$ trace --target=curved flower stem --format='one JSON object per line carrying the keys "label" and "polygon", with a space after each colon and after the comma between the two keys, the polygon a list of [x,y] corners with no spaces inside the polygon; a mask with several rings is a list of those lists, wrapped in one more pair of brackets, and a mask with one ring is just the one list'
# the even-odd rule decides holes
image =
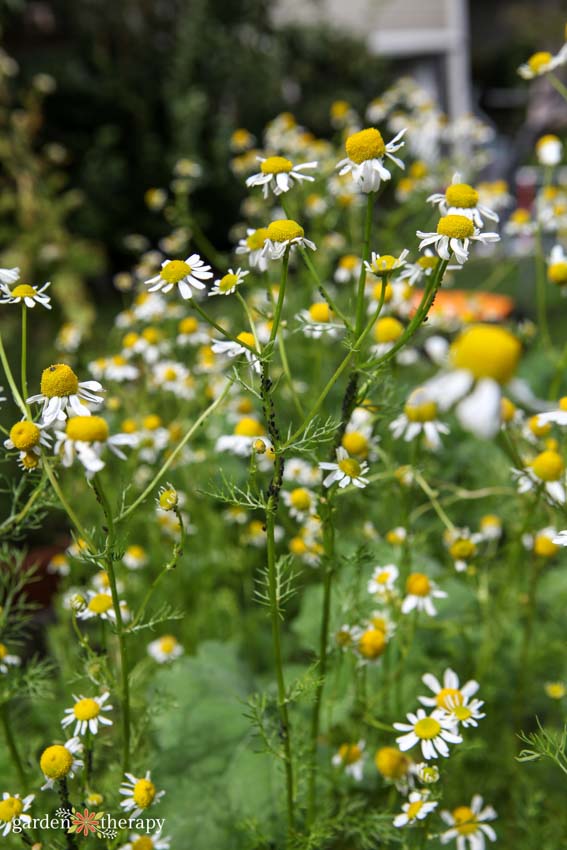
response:
{"label": "curved flower stem", "polygon": [[288,246],[285,251],[282,262],[282,270],[280,286],[269,341],[271,344],[276,338],[279,328],[286,290],[288,273],[290,248]]}
{"label": "curved flower stem", "polygon": [[21,327],[21,388],[22,396],[26,410],[27,416],[30,419],[30,412],[26,401],[28,397],[27,370],[27,318],[28,308],[22,300]]}
{"label": "curved flower stem", "polygon": [[542,338],[545,349],[550,349],[552,345],[547,318],[546,280],[545,267],[545,260],[543,252],[543,244],[541,226],[539,223],[536,230],[536,254],[535,258],[536,268],[536,296],[538,323]]}
{"label": "curved flower stem", "polygon": [[114,518],[114,523],[117,524],[121,522],[133,513],[145,500],[150,495],[185,445],[202,424],[225,399],[233,382],[229,379],[223,390],[217,398],[206,408],[189,429],[158,471],[152,480],[138,498],[129,506],[120,512],[120,514]]}
{"label": "curved flower stem", "polygon": [[549,80],[552,85],[567,103],[567,88],[552,72],[547,75]]}
{"label": "curved flower stem", "polygon": [[71,506],[64,495],[54,473],[49,464],[44,452],[42,452],[42,465],[47,477],[63,508],[71,521],[80,535],[87,543],[90,549],[95,552],[94,547],[91,537],[87,532]]}
{"label": "curved flower stem", "polygon": [[362,260],[357,289],[356,315],[355,328],[355,336],[359,336],[362,330],[364,322],[364,295],[366,279],[366,274],[365,261],[369,260],[370,252],[370,243],[372,227],[373,211],[375,197],[375,193],[369,193],[367,199],[366,213],[364,231],[364,238],[362,256]]}
{"label": "curved flower stem", "polygon": [[337,305],[322,282],[309,255],[308,251],[304,248],[300,246],[299,251],[305,264],[316,284],[321,295],[327,302],[333,311],[343,322],[349,331],[353,330],[352,325],[349,320]]}
{"label": "curved flower stem", "polygon": [[240,340],[221,326],[201,307],[197,303],[194,297],[191,301],[191,305],[208,324],[213,327],[226,338],[246,348],[257,355],[258,351],[254,347],[247,345],[244,341]]}
{"label": "curved flower stem", "polygon": [[110,585],[112,600],[116,621],[116,630],[118,639],[120,659],[122,692],[123,753],[122,769],[124,773],[129,770],[130,756],[130,704],[129,671],[127,650],[124,625],[120,605],[114,568],[114,555],[115,527],[109,502],[101,483],[99,475],[95,474],[92,480],[93,489],[105,515],[108,526],[104,562]]}
{"label": "curved flower stem", "polygon": [[452,532],[455,531],[455,527],[437,499],[437,495],[432,489],[414,464],[412,465],[414,478],[427,497],[431,505],[447,529]]}
{"label": "curved flower stem", "polygon": [[133,622],[127,629],[127,631],[133,631],[140,621],[149,602],[154,593],[165,574],[176,568],[179,559],[183,553],[183,548],[185,543],[186,535],[185,527],[182,514],[177,506],[173,509],[180,525],[180,535],[179,539],[174,546],[171,560],[164,566],[152,583],[145,596]]}
{"label": "curved flower stem", "polygon": [[8,703],[3,703],[0,709],[0,717],[8,750],[12,761],[16,770],[21,785],[24,790],[28,787],[28,782],[27,778],[12,729],[11,722],[8,710]]}
{"label": "curved flower stem", "polygon": [[44,470],[38,483],[25,504],[19,512],[15,514],[12,513],[0,526],[0,534],[4,533],[13,526],[21,523],[43,492],[47,476]]}
{"label": "curved flower stem", "polygon": [[28,410],[24,401],[21,396],[11,370],[4,347],[1,334],[0,335],[0,362],[2,364],[14,401],[21,411],[25,419],[29,419],[29,415]]}
{"label": "curved flower stem", "polygon": [[237,290],[235,293],[238,301],[239,301],[247,317],[257,351],[261,351],[261,347],[258,338],[255,324],[252,315],[248,306],[245,300]]}

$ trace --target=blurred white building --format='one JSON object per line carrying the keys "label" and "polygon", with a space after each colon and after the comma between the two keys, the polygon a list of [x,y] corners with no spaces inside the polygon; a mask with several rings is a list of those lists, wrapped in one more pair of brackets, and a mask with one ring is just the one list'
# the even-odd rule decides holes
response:
{"label": "blurred white building", "polygon": [[363,39],[372,52],[392,59],[405,60],[404,73],[410,73],[442,103],[452,120],[471,111],[471,86],[467,0],[278,0],[274,13],[274,23],[327,24]]}

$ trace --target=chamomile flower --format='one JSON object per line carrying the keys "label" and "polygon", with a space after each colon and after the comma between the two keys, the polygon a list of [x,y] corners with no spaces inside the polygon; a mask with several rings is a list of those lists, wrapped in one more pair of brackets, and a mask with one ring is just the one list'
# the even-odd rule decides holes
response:
{"label": "chamomile flower", "polygon": [[20,457],[32,454],[38,456],[41,454],[41,447],[49,448],[51,444],[51,438],[49,434],[45,432],[42,426],[27,420],[21,420],[13,425],[10,430],[8,439],[4,440],[4,447],[8,450],[16,450],[20,452]]}
{"label": "chamomile flower", "polygon": [[400,269],[405,265],[405,260],[409,253],[408,249],[404,249],[397,258],[391,255],[381,255],[373,251],[371,255],[370,261],[365,261],[364,264],[367,273],[379,278],[389,277],[395,272]]}
{"label": "chamomile flower", "polygon": [[317,162],[308,162],[295,165],[288,159],[282,156],[256,157],[260,163],[260,172],[252,175],[246,179],[246,187],[263,186],[263,198],[267,198],[271,189],[275,196],[288,192],[296,182],[308,181],[313,182],[315,177],[303,173],[303,171],[317,168]]}
{"label": "chamomile flower", "polygon": [[[77,614],[79,619],[86,620],[96,618],[107,621],[115,622],[116,616],[113,606],[113,601],[110,591],[88,591],[88,596],[85,607]],[[125,602],[121,600],[120,605],[123,620],[128,620],[128,610]]]}
{"label": "chamomile flower", "polygon": [[551,699],[556,700],[560,700],[564,698],[567,694],[567,687],[563,682],[557,681],[545,683],[544,688],[546,695]]}
{"label": "chamomile flower", "polygon": [[359,274],[362,261],[356,254],[346,254],[339,258],[337,268],[334,274],[334,280],[338,283],[346,283],[358,279]]}
{"label": "chamomile flower", "polygon": [[138,778],[130,773],[125,773],[125,778],[120,788],[120,794],[126,798],[119,803],[123,809],[129,813],[130,818],[134,819],[138,817],[151,806],[156,804],[164,795],[166,791],[158,791],[151,779],[151,772],[147,771],[144,778]]}
{"label": "chamomile flower", "polygon": [[344,448],[341,446],[336,449],[337,462],[319,462],[319,469],[330,471],[323,481],[323,486],[329,488],[336,482],[342,490],[352,483],[356,488],[363,489],[368,485],[369,481],[365,476],[369,468],[366,462],[360,462],[354,458],[350,457]]}
{"label": "chamomile flower", "polygon": [[433,674],[427,673],[422,677],[422,681],[432,692],[434,696],[419,696],[418,699],[421,704],[428,707],[434,707],[449,710],[448,702],[449,698],[457,704],[463,704],[477,693],[480,684],[474,680],[470,680],[460,687],[458,675],[452,669],[448,668],[444,671],[442,683]]}
{"label": "chamomile flower", "polygon": [[0,643],[0,674],[7,674],[10,667],[20,666],[21,662],[21,658],[14,654],[10,654],[7,647],[4,643]]}
{"label": "chamomile flower", "polygon": [[537,159],[541,165],[551,167],[559,165],[562,159],[563,153],[563,143],[556,135],[549,134],[541,137],[538,140],[535,147]]}
{"label": "chamomile flower", "polygon": [[22,304],[29,308],[33,308],[37,304],[39,304],[47,309],[51,309],[50,297],[45,294],[51,283],[47,282],[39,289],[30,285],[20,283],[12,288],[5,284],[0,284],[0,291],[3,297],[0,297],[0,304]]}
{"label": "chamomile flower", "polygon": [[361,740],[356,743],[343,743],[333,757],[332,762],[333,766],[339,768],[343,768],[346,775],[351,777],[358,782],[362,781],[364,768],[364,759],[365,741]]}
{"label": "chamomile flower", "polygon": [[420,745],[423,756],[426,760],[435,759],[441,756],[445,758],[449,756],[449,744],[457,744],[462,743],[462,737],[455,732],[455,722],[442,710],[436,709],[428,716],[424,709],[419,708],[415,713],[407,713],[408,723],[394,723],[394,729],[406,733],[395,739],[402,753],[418,745]]}
{"label": "chamomile flower", "polygon": [[361,665],[368,664],[372,662],[378,662],[386,650],[389,636],[385,628],[387,624],[380,619],[380,623],[376,626],[372,621],[362,627],[358,627],[353,630],[353,635],[354,643],[352,647],[359,657]]}
{"label": "chamomile flower", "polygon": [[179,657],[183,654],[184,649],[174,636],[170,635],[163,635],[163,636],[149,643],[147,647],[148,654],[159,664],[164,664],[172,661]]}
{"label": "chamomile flower", "polygon": [[62,576],[68,576],[70,573],[70,564],[68,559],[64,553],[55,553],[50,559],[47,565],[47,573]]}
{"label": "chamomile flower", "polygon": [[408,801],[402,805],[402,813],[397,815],[394,819],[393,825],[398,828],[413,824],[424,819],[437,808],[439,802],[428,801],[428,796],[427,792],[414,791],[409,794]]}
{"label": "chamomile flower", "polygon": [[235,253],[241,255],[247,255],[249,264],[251,269],[256,269],[260,272],[266,271],[268,267],[267,259],[264,253],[265,242],[268,236],[268,228],[259,228],[257,229],[247,229],[247,236],[239,240]]}
{"label": "chamomile flower", "polygon": [[440,777],[440,773],[437,766],[423,762],[415,766],[415,773],[417,777],[422,784],[429,785],[437,783]]}
{"label": "chamomile flower", "polygon": [[15,267],[8,269],[0,268],[0,283],[6,285],[11,285],[17,282],[19,278],[20,271],[19,267]]}
{"label": "chamomile flower", "polygon": [[66,741],[64,745],[53,745],[44,750],[40,758],[40,767],[46,781],[41,790],[52,789],[57,782],[67,778],[73,778],[83,765],[83,761],[76,757],[81,754],[83,746],[79,737],[75,736]]}
{"label": "chamomile flower", "polygon": [[315,339],[319,339],[323,336],[333,339],[337,337],[343,329],[343,325],[333,321],[334,315],[326,301],[320,301],[310,305],[308,309],[301,311],[296,317],[300,324],[302,330],[306,337]]}
{"label": "chamomile flower", "polygon": [[455,839],[457,850],[467,850],[467,845],[470,850],[485,850],[485,837],[491,842],[496,841],[497,837],[495,831],[487,822],[497,819],[496,811],[490,806],[483,807],[483,798],[479,795],[475,795],[472,799],[470,806],[459,806],[451,812],[444,810],[440,813],[443,820],[450,828],[440,835],[441,844],[446,844]]}
{"label": "chamomile flower", "polygon": [[347,137],[345,144],[347,157],[340,161],[337,166],[340,176],[350,173],[358,189],[365,194],[378,191],[382,182],[391,180],[391,173],[385,165],[386,158],[402,169],[404,165],[402,161],[393,155],[405,144],[402,140],[406,130],[402,129],[390,142],[386,144],[380,132],[375,128],[366,128]]}
{"label": "chamomile flower", "polygon": [[480,529],[479,534],[482,539],[486,541],[495,541],[500,539],[503,531],[502,520],[496,514],[487,514],[480,518]]}
{"label": "chamomile flower", "polygon": [[299,247],[308,248],[315,251],[316,247],[314,243],[306,238],[303,227],[293,220],[285,219],[279,219],[271,222],[268,227],[264,246],[263,250],[264,256],[271,260],[277,260],[283,257],[288,249]]}
{"label": "chamomile flower", "polygon": [[456,724],[465,728],[470,726],[477,727],[478,721],[486,716],[482,709],[484,702],[477,699],[467,699],[463,703],[458,695],[448,696],[445,698],[447,716]]}
{"label": "chamomile flower", "polygon": [[42,414],[42,425],[49,425],[55,421],[65,421],[68,415],[85,417],[91,415],[91,411],[83,402],[98,404],[104,400],[98,393],[102,391],[102,385],[97,381],[89,381],[79,382],[78,378],[74,371],[66,364],[54,364],[47,368],[42,373],[40,389],[41,393],[27,398],[28,403],[43,403]]}
{"label": "chamomile flower", "polygon": [[551,503],[565,504],[566,498],[566,486],[565,463],[563,457],[558,451],[551,449],[546,449],[534,458],[520,470],[512,468],[512,474],[517,483],[518,491],[521,494],[537,489],[541,489]]}
{"label": "chamomile flower", "polygon": [[256,418],[249,416],[240,418],[234,428],[233,434],[229,434],[219,437],[216,443],[216,450],[220,452],[226,451],[239,456],[249,456],[252,451],[254,443],[261,438],[266,442],[265,429],[263,425]]}
{"label": "chamomile flower", "polygon": [[137,544],[133,544],[128,546],[122,559],[126,567],[131,570],[136,570],[144,567],[148,562],[148,556],[146,550],[141,546]]}
{"label": "chamomile flower", "polygon": [[208,294],[210,296],[222,295],[226,296],[234,293],[240,285],[249,272],[241,269],[237,267],[236,271],[229,269],[227,273],[220,278],[214,281],[213,287]]}
{"label": "chamomile flower", "polygon": [[471,560],[473,560],[477,553],[477,545],[482,539],[479,533],[474,534],[467,528],[454,528],[445,532],[444,537],[445,544],[453,561],[456,572],[465,572]]}
{"label": "chamomile flower", "polygon": [[529,80],[546,74],[567,62],[567,43],[561,49],[558,54],[554,56],[553,54],[547,51],[539,51],[531,55],[527,61],[518,67],[517,72],[524,79]]}
{"label": "chamomile flower", "polygon": [[403,614],[407,614],[414,610],[421,611],[432,617],[436,615],[437,611],[433,602],[434,598],[446,598],[447,594],[438,588],[436,584],[424,573],[414,572],[408,576],[406,583],[406,594],[403,600],[401,609]]}
{"label": "chamomile flower", "polygon": [[249,332],[244,331],[239,333],[235,340],[216,340],[212,346],[212,351],[216,354],[223,354],[230,358],[234,358],[240,355],[244,354],[250,366],[255,372],[260,373],[261,369],[261,364],[257,356],[255,356],[251,349],[257,350],[253,334]]}
{"label": "chamomile flower", "polygon": [[113,721],[108,718],[104,717],[102,713],[111,711],[113,707],[105,704],[110,695],[108,691],[101,695],[93,698],[80,697],[73,696],[75,701],[74,706],[65,710],[61,725],[65,728],[75,723],[74,736],[83,736],[88,732],[93,735],[97,734],[99,729],[99,725],[111,726]]}
{"label": "chamomile flower", "polygon": [[561,245],[557,244],[552,249],[548,258],[547,275],[549,281],[558,287],[562,295],[567,295],[567,255]]}
{"label": "chamomile flower", "polygon": [[122,447],[127,446],[132,447],[137,445],[138,439],[134,434],[122,434],[110,435],[107,422],[100,416],[77,416],[68,420],[64,430],[57,433],[54,451],[61,456],[62,465],[69,468],[76,458],[83,466],[88,478],[103,469],[105,464],[101,457],[102,453],[106,445],[119,459],[125,460],[126,457],[122,451]]}
{"label": "chamomile flower", "polygon": [[553,527],[548,526],[537,531],[532,534],[524,534],[522,537],[522,543],[527,550],[533,552],[536,557],[543,558],[551,558],[555,556],[559,550],[559,546],[556,542],[557,536],[557,530]]}
{"label": "chamomile flower", "polygon": [[470,218],[474,225],[478,228],[484,227],[484,217],[493,221],[498,221],[499,217],[497,213],[479,202],[479,192],[472,186],[461,182],[461,174],[455,173],[450,184],[444,193],[434,193],[428,197],[427,201],[438,207],[442,216],[457,214]]}
{"label": "chamomile flower", "polygon": [[181,296],[185,300],[191,299],[193,295],[193,289],[202,290],[206,288],[205,282],[214,276],[210,266],[205,264],[198,254],[192,254],[185,260],[164,260],[159,273],[144,282],[149,285],[149,292],[160,291],[167,293],[177,286]]}
{"label": "chamomile flower", "polygon": [[143,835],[136,833],[131,833],[128,842],[120,847],[119,850],[170,850],[171,842],[170,837],[161,837],[161,830],[151,835],[144,833]]}
{"label": "chamomile flower", "polygon": [[316,512],[317,502],[315,494],[305,487],[299,487],[289,491],[285,490],[281,493],[284,504],[288,507],[290,515],[299,521],[302,522]]}
{"label": "chamomile flower", "polygon": [[290,458],[286,463],[284,469],[284,480],[306,487],[311,487],[316,486],[320,483],[321,475],[319,468],[312,466],[304,459],[295,457],[297,458]]}
{"label": "chamomile flower", "polygon": [[433,246],[440,258],[448,261],[454,256],[455,260],[461,265],[467,261],[469,256],[469,246],[471,241],[487,244],[494,243],[500,240],[500,236],[496,232],[484,233],[477,229],[470,217],[461,213],[451,213],[440,218],[435,232],[427,232],[417,231],[417,235],[421,240],[419,246],[420,250],[429,246]]}
{"label": "chamomile flower", "polygon": [[403,438],[408,443],[423,435],[425,446],[435,451],[441,447],[441,434],[445,435],[449,434],[449,427],[437,419],[438,406],[426,389],[417,387],[408,398],[404,407],[404,412],[390,423],[389,427],[395,439]]}
{"label": "chamomile flower", "polygon": [[367,588],[369,594],[382,596],[386,596],[392,593],[399,575],[399,571],[397,566],[393,564],[388,564],[384,566],[376,566],[373,571],[371,578],[368,583]]}
{"label": "chamomile flower", "polygon": [[0,832],[4,838],[9,835],[17,821],[18,825],[28,826],[31,821],[31,816],[27,814],[35,797],[33,794],[28,795],[22,799],[19,794],[12,795],[7,792],[4,792],[0,801]]}

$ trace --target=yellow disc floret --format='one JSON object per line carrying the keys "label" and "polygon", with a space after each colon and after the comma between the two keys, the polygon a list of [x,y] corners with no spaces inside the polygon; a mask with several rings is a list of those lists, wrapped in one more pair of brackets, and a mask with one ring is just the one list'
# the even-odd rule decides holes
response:
{"label": "yellow disc floret", "polygon": [[23,803],[20,799],[13,797],[8,797],[0,802],[0,822],[7,823],[18,817],[23,811]]}
{"label": "yellow disc floret", "polygon": [[265,241],[268,237],[268,228],[258,228],[248,235],[246,241],[246,245],[250,251],[256,251],[263,248]]}
{"label": "yellow disc floret", "polygon": [[515,373],[521,351],[520,342],[506,329],[486,324],[478,324],[468,328],[459,335],[450,347],[450,357],[455,368],[469,370],[477,379],[484,378],[491,378],[501,384],[507,383]]}
{"label": "yellow disc floret", "polygon": [[466,216],[455,214],[451,214],[440,218],[437,228],[437,233],[450,238],[463,239],[470,238],[474,233],[474,226],[471,220]]}
{"label": "yellow disc floret", "polygon": [[40,757],[40,766],[43,773],[48,779],[58,780],[63,778],[68,775],[72,767],[73,761],[73,757],[67,748],[61,745],[54,745],[47,748]]}
{"label": "yellow disc floret", "polygon": [[109,433],[108,425],[102,417],[96,416],[78,416],[68,420],[66,427],[66,433],[69,439],[74,441],[91,442],[104,442],[108,439]]}
{"label": "yellow disc floret", "polygon": [[307,489],[303,488],[296,488],[290,492],[290,503],[296,510],[305,511],[311,507],[312,499],[311,495]]}
{"label": "yellow disc floret", "polygon": [[463,696],[460,690],[453,688],[443,688],[437,693],[436,698],[437,706],[448,710],[452,708],[456,705],[461,705],[463,702]]}
{"label": "yellow disc floret", "polygon": [[242,417],[236,424],[234,430],[234,435],[249,437],[259,437],[265,435],[265,430],[261,423],[256,419],[252,417]]}
{"label": "yellow disc floret", "polygon": [[407,774],[411,763],[410,758],[395,747],[382,747],[376,752],[374,761],[377,769],[381,775],[388,779],[398,780]]}
{"label": "yellow disc floret", "polygon": [[224,293],[229,291],[237,286],[239,282],[239,279],[237,275],[232,273],[227,273],[220,279],[219,284],[219,291]]}
{"label": "yellow disc floret", "polygon": [[417,721],[414,727],[415,736],[423,740],[430,740],[436,737],[440,732],[442,727],[436,719],[432,717],[427,717]]}
{"label": "yellow disc floret", "polygon": [[149,807],[153,801],[156,794],[156,789],[154,784],[148,779],[140,779],[135,784],[132,795],[135,802],[140,808],[144,809]]}
{"label": "yellow disc floret", "polygon": [[150,836],[140,836],[131,843],[132,850],[154,850],[155,846],[153,840]]}
{"label": "yellow disc floret", "polygon": [[253,334],[249,332],[244,331],[239,333],[237,337],[238,341],[251,348],[255,348],[255,342]]}
{"label": "yellow disc floret", "polygon": [[192,317],[186,317],[179,322],[178,329],[180,334],[189,335],[195,333],[198,329],[199,325],[198,321],[195,317],[191,316]]}
{"label": "yellow disc floret", "polygon": [[557,481],[563,474],[565,466],[562,456],[558,452],[551,450],[546,450],[538,455],[530,464],[534,473],[540,480],[548,482]]}
{"label": "yellow disc floret", "polygon": [[17,298],[34,297],[37,293],[36,289],[30,285],[24,284],[18,284],[11,292],[11,296]]}
{"label": "yellow disc floret", "polygon": [[410,395],[404,408],[404,412],[409,421],[421,423],[432,421],[436,418],[437,412],[437,406],[436,402],[429,399],[424,391],[418,388]]}
{"label": "yellow disc floret", "polygon": [[461,806],[453,810],[453,817],[455,822],[455,826],[460,835],[471,835],[477,832],[478,826],[475,814],[469,806]]}
{"label": "yellow disc floret", "polygon": [[563,286],[567,284],[567,261],[560,261],[555,263],[550,264],[547,270],[549,281],[559,286]]}
{"label": "yellow disc floret", "polygon": [[365,457],[368,455],[369,445],[367,437],[363,433],[356,431],[351,431],[344,434],[341,443],[349,455],[356,455],[361,457]]}
{"label": "yellow disc floret", "polygon": [[361,655],[365,658],[372,660],[381,656],[385,650],[387,641],[383,629],[372,628],[365,631],[359,639],[358,648]]}
{"label": "yellow disc floret", "polygon": [[477,191],[468,184],[461,183],[449,185],[445,193],[445,198],[450,207],[473,209],[478,204],[479,196]]}
{"label": "yellow disc floret", "polygon": [[555,544],[550,537],[544,534],[537,534],[534,540],[533,549],[535,556],[546,558],[552,558],[559,550],[559,545]]}
{"label": "yellow disc floret", "polygon": [[347,476],[351,478],[356,478],[360,475],[361,471],[361,467],[359,463],[356,459],[348,457],[340,460],[338,464],[339,469]]}
{"label": "yellow disc floret", "polygon": [[173,510],[177,506],[179,499],[177,491],[173,487],[169,487],[161,492],[158,500],[159,506],[162,510],[169,511]]}
{"label": "yellow disc floret", "polygon": [[551,61],[553,57],[551,53],[546,51],[539,51],[532,55],[527,61],[527,63],[531,71],[537,74],[543,70]]}
{"label": "yellow disc floret", "polygon": [[296,221],[287,219],[272,221],[267,229],[267,238],[274,242],[284,242],[304,237],[304,229]]}
{"label": "yellow disc floret", "polygon": [[82,721],[88,721],[97,717],[100,713],[100,706],[94,699],[88,698],[84,698],[75,703],[73,709],[76,719]]}
{"label": "yellow disc floret", "polygon": [[109,611],[112,606],[112,598],[110,594],[102,593],[98,593],[93,596],[89,602],[88,607],[89,611],[97,615],[102,615]]}
{"label": "yellow disc floret", "polygon": [[376,341],[380,344],[397,342],[404,330],[404,326],[400,321],[393,317],[385,317],[378,320],[374,330],[374,334]]}
{"label": "yellow disc floret", "polygon": [[429,595],[431,588],[430,580],[424,573],[415,572],[410,574],[406,582],[406,589],[408,594],[418,596],[424,597]]}
{"label": "yellow disc floret", "polygon": [[380,158],[384,156],[386,151],[384,142],[381,134],[376,128],[368,128],[355,133],[349,136],[346,140],[345,147],[348,158],[353,162],[360,164],[368,160]]}
{"label": "yellow disc floret", "polygon": [[37,425],[28,421],[21,421],[12,426],[9,436],[15,448],[21,451],[28,451],[38,445],[41,432]]}
{"label": "yellow disc floret", "polygon": [[192,270],[190,265],[184,261],[178,260],[174,260],[165,264],[161,269],[159,275],[167,284],[176,284],[191,274]]}
{"label": "yellow disc floret", "polygon": [[162,652],[167,655],[171,654],[175,649],[177,645],[177,641],[176,638],[170,635],[163,635],[159,640],[159,647]]}
{"label": "yellow disc floret", "polygon": [[308,309],[310,317],[314,322],[321,323],[328,323],[331,318],[331,311],[327,303],[323,302],[315,302]]}
{"label": "yellow disc floret", "polygon": [[289,173],[293,167],[293,163],[284,157],[280,156],[271,156],[261,163],[261,172],[265,174],[270,174]]}
{"label": "yellow disc floret", "polygon": [[356,744],[350,744],[344,743],[339,748],[338,754],[341,760],[342,764],[350,765],[359,761],[362,755],[362,749]]}
{"label": "yellow disc floret", "polygon": [[79,382],[77,376],[69,366],[65,364],[53,364],[42,372],[41,383],[41,394],[48,398],[72,396],[77,393],[79,386]]}

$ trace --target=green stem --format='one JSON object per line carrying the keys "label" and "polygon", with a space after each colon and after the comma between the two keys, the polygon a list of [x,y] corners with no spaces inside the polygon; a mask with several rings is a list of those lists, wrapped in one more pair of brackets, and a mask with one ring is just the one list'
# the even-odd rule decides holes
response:
{"label": "green stem", "polygon": [[255,325],[249,308],[245,300],[237,290],[235,293],[247,317],[251,331],[253,336],[256,349],[260,352],[261,347],[259,342]]}
{"label": "green stem", "polygon": [[282,270],[281,281],[274,316],[269,342],[272,343],[276,338],[280,323],[285,296],[287,283],[289,260],[290,249],[288,245],[285,251],[282,263]]}
{"label": "green stem", "polygon": [[359,336],[362,330],[364,322],[364,297],[366,278],[366,272],[365,261],[369,260],[370,252],[370,244],[372,225],[374,198],[375,193],[368,193],[367,200],[366,213],[364,231],[364,238],[362,256],[362,260],[357,289],[355,336]]}
{"label": "green stem", "polygon": [[28,410],[24,401],[21,396],[13,376],[6,354],[3,343],[1,333],[0,335],[0,361],[2,364],[14,401],[21,411],[25,418],[29,418]]}
{"label": "green stem", "polygon": [[545,260],[543,252],[543,244],[541,226],[539,223],[536,232],[536,253],[535,257],[536,271],[536,296],[538,323],[544,346],[547,349],[551,349],[552,345],[547,318],[546,287],[546,271]]}
{"label": "green stem", "polygon": [[309,255],[308,251],[304,248],[300,247],[299,251],[306,266],[314,280],[321,295],[327,302],[333,311],[343,322],[348,330],[352,332],[352,326],[349,320],[337,305],[322,282]]}
{"label": "green stem", "polygon": [[1,707],[0,712],[0,718],[4,732],[8,749],[9,752],[23,790],[26,790],[28,784],[26,775],[13,732],[8,709],[8,704],[4,703]]}
{"label": "green stem", "polygon": [[552,85],[564,99],[567,103],[567,88],[553,73],[548,74],[548,78]]}
{"label": "green stem", "polygon": [[49,462],[44,453],[42,453],[42,464],[49,481],[61,504],[66,513],[78,532],[82,539],[86,541],[90,549],[94,551],[92,540],[64,495],[54,473],[49,464]]}
{"label": "green stem", "polygon": [[191,301],[191,305],[208,324],[213,327],[226,338],[242,346],[257,355],[259,351],[238,338],[226,330],[216,322],[212,318],[196,301],[194,297]]}
{"label": "green stem", "polygon": [[26,400],[28,397],[27,370],[27,318],[28,308],[22,300],[21,327],[21,387],[22,395],[26,409],[27,416],[31,419],[29,408]]}
{"label": "green stem", "polygon": [[172,571],[177,565],[178,559],[182,554],[186,536],[185,528],[182,515],[177,507],[175,513],[180,524],[180,537],[174,546],[171,560],[164,566],[149,588],[144,598],[136,616],[132,624],[127,631],[133,631],[140,621],[149,602],[154,593],[165,574]]}

